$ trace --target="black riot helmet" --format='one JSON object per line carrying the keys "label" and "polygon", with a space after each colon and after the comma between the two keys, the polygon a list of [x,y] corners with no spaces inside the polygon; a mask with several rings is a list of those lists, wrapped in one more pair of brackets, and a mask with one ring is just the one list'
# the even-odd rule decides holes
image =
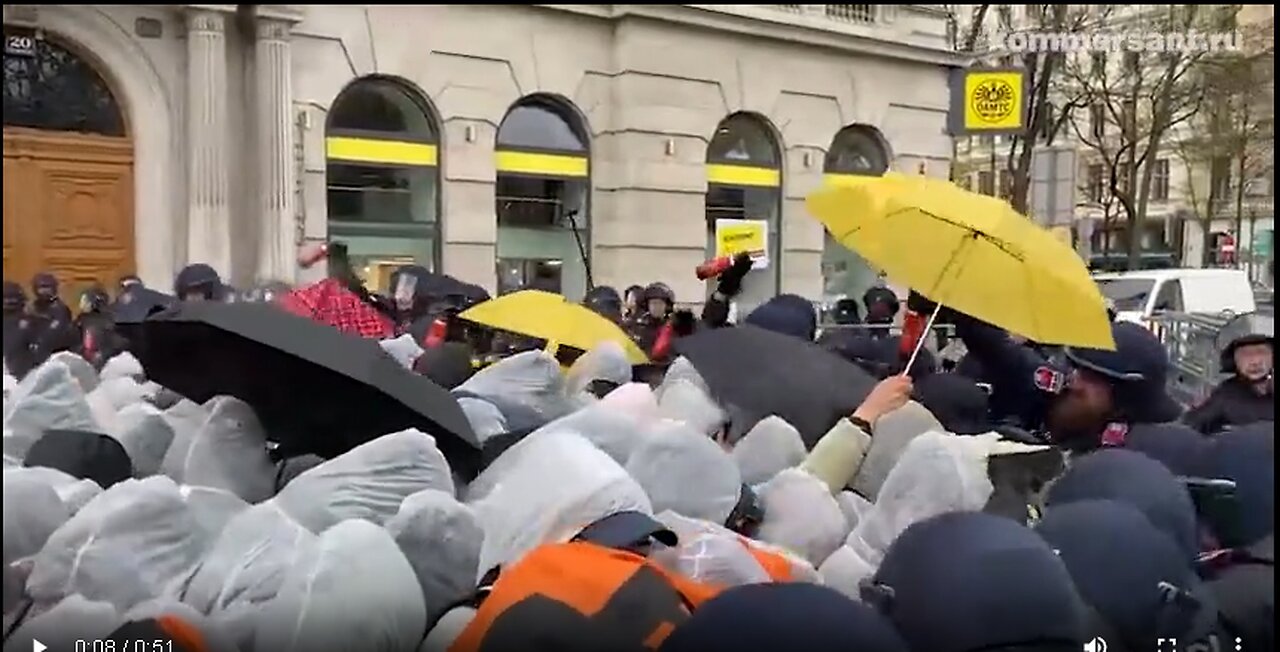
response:
{"label": "black riot helmet", "polygon": [[1250,345],[1265,344],[1274,349],[1274,316],[1251,313],[1236,317],[1226,324],[1217,334],[1217,345],[1221,352],[1220,367],[1223,374],[1238,374],[1235,361],[1235,353],[1241,347]]}

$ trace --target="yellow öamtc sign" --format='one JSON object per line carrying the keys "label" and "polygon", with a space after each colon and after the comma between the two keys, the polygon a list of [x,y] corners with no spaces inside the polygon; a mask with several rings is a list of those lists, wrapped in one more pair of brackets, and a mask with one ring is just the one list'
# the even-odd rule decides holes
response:
{"label": "yellow \u00f6amtc sign", "polygon": [[1020,133],[1026,126],[1026,91],[1024,71],[1010,68],[971,68],[953,72],[951,85],[952,93],[951,109],[949,119],[949,131],[954,135],[1004,133]]}

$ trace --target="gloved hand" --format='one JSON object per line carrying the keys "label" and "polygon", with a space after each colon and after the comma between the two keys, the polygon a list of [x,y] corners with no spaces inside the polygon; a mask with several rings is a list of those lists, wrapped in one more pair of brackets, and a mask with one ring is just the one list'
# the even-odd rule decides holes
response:
{"label": "gloved hand", "polygon": [[679,310],[672,314],[671,321],[673,334],[678,337],[691,335],[696,331],[697,325],[697,319],[691,311],[687,310]]}
{"label": "gloved hand", "polygon": [[726,300],[736,296],[741,290],[742,283],[746,275],[751,271],[753,264],[748,253],[739,253],[734,259],[732,266],[720,275],[716,291]]}
{"label": "gloved hand", "polygon": [[[937,304],[923,295],[911,289],[908,297],[907,304],[908,310],[927,317],[931,315]],[[956,313],[951,309],[944,305],[940,311],[935,323],[955,323]]]}

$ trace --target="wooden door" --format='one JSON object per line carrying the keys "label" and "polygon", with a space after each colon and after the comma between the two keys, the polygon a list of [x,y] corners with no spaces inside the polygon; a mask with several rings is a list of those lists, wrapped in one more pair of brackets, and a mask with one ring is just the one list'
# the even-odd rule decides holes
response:
{"label": "wooden door", "polygon": [[133,175],[133,147],[128,138],[22,128],[5,127],[3,138],[3,277],[28,287],[33,274],[48,270],[60,279],[63,298],[73,306],[77,292],[96,282],[110,289],[121,275],[134,272]]}

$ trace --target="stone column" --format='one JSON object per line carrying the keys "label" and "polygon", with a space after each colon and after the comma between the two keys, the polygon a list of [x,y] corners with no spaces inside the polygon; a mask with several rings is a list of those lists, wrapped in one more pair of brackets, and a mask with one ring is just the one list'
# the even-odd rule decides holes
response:
{"label": "stone column", "polygon": [[187,132],[188,262],[202,262],[213,266],[225,280],[231,276],[231,218],[229,204],[228,175],[229,171],[227,87],[226,14],[217,10],[191,9],[186,13],[187,39],[186,119]]}
{"label": "stone column", "polygon": [[295,274],[296,202],[295,135],[293,126],[290,36],[291,23],[282,19],[258,17],[255,24],[255,126],[257,214],[251,216],[258,225],[258,254],[257,274],[259,279],[293,281]]}

